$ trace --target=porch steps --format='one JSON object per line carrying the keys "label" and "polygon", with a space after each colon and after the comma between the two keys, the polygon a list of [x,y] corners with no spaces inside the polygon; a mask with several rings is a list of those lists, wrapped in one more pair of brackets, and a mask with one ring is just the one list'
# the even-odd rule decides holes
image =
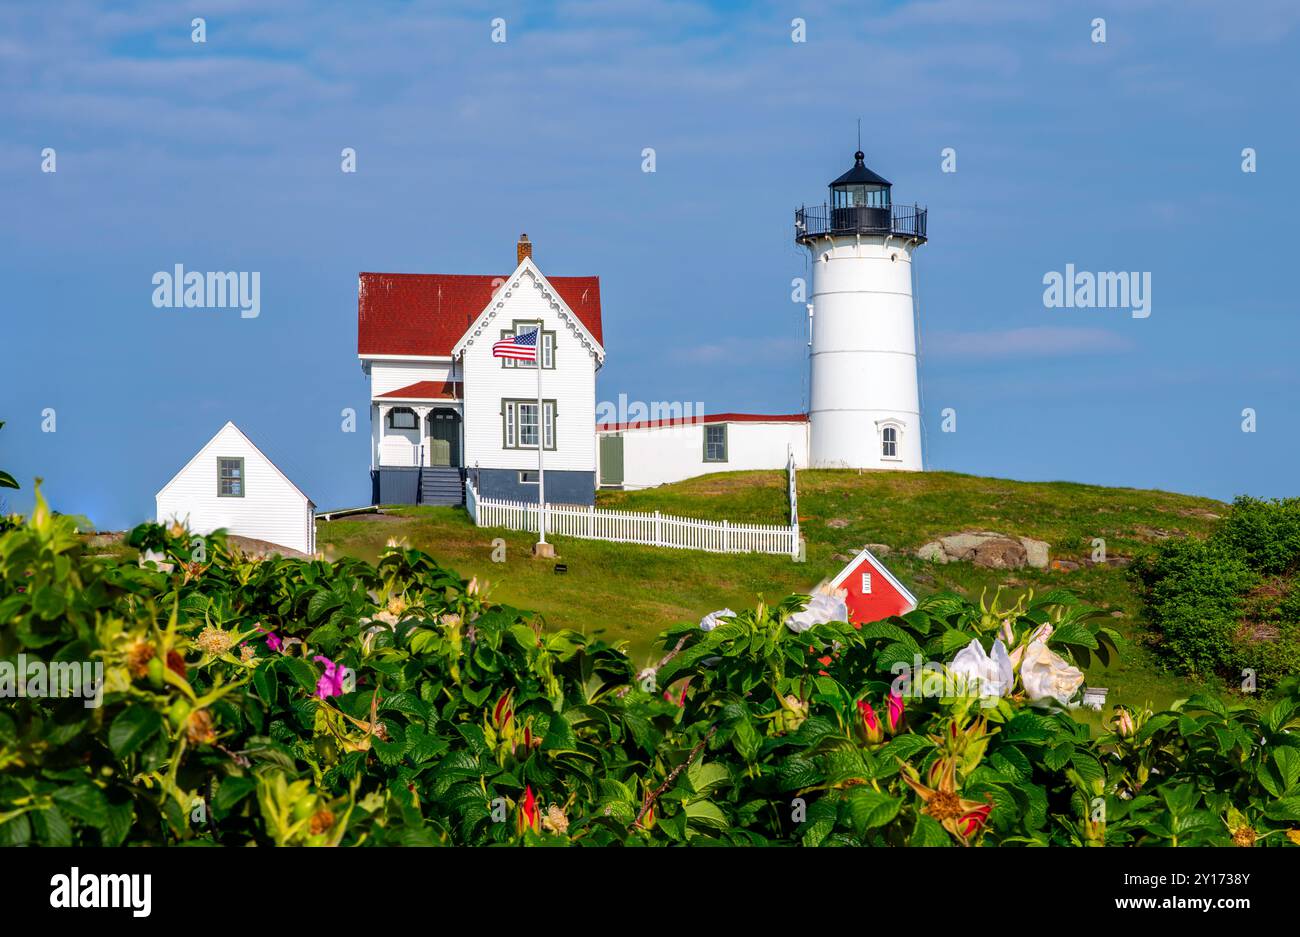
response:
{"label": "porch steps", "polygon": [[426,467],[421,470],[420,487],[420,503],[430,505],[443,505],[458,506],[464,503],[464,491],[462,470],[456,467]]}

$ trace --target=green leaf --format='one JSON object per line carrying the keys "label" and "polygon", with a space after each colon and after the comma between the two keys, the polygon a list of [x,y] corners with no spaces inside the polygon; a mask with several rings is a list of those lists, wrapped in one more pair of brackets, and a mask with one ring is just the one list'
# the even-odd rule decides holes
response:
{"label": "green leaf", "polygon": [[951,839],[940,823],[927,815],[920,814],[908,845],[927,847],[945,847],[953,845]]}
{"label": "green leaf", "polygon": [[685,814],[689,817],[691,825],[708,827],[723,830],[727,829],[729,824],[726,816],[718,806],[709,800],[689,802],[684,809]]}
{"label": "green leaf", "polygon": [[1279,770],[1283,783],[1283,792],[1289,791],[1296,785],[1297,779],[1300,779],[1300,753],[1290,747],[1279,747],[1273,753],[1274,760]]}
{"label": "green leaf", "polygon": [[109,746],[117,757],[123,758],[133,753],[162,727],[162,718],[155,709],[142,705],[131,705],[121,711],[113,721],[108,734]]}
{"label": "green leaf", "polygon": [[77,785],[59,788],[53,794],[54,801],[68,814],[92,826],[103,827],[108,823],[108,804],[102,792],[88,781]]}
{"label": "green leaf", "polygon": [[902,805],[902,800],[868,788],[854,788],[848,793],[847,800],[850,815],[856,833],[860,836],[868,829],[884,826],[894,819]]}

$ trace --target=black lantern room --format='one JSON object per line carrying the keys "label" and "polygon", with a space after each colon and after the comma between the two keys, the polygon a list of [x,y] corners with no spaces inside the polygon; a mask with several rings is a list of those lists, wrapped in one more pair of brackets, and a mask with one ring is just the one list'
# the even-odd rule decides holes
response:
{"label": "black lantern room", "polygon": [[864,153],[860,150],[854,153],[855,165],[830,184],[830,204],[833,215],[832,224],[836,230],[887,230],[890,226],[891,200],[891,183],[868,168],[864,164]]}
{"label": "black lantern room", "polygon": [[892,204],[891,183],[865,166],[863,152],[859,149],[854,155],[854,166],[829,184],[829,204],[819,207],[800,206],[795,213],[795,238],[802,243],[829,236],[866,234],[904,237],[917,243],[925,243],[927,210],[915,205],[897,208]]}

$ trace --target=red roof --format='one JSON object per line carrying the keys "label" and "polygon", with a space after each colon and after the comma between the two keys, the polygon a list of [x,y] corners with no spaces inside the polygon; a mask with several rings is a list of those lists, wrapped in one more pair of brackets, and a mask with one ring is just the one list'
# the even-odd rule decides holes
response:
{"label": "red roof", "polygon": [[453,382],[445,381],[422,381],[379,395],[379,399],[460,399],[463,387],[462,382]]}
{"label": "red roof", "polygon": [[807,414],[766,415],[760,414],[724,413],[712,415],[684,417],[653,421],[649,420],[623,423],[599,423],[596,428],[598,432],[616,432],[630,429],[657,428],[681,425],[732,422],[789,422],[796,423],[807,422],[808,418]]}
{"label": "red roof", "polygon": [[[358,309],[358,353],[364,355],[404,355],[449,356],[454,346],[488,304],[494,294],[494,286],[505,282],[505,276],[368,273],[360,273]],[[548,281],[596,340],[603,345],[598,277],[547,277]]]}

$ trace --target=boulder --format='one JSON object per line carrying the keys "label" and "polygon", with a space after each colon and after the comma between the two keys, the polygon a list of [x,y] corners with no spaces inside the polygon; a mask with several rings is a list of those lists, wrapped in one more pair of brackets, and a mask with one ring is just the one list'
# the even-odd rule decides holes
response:
{"label": "boulder", "polygon": [[1023,567],[1046,568],[1049,562],[1049,543],[1025,537],[1012,537],[995,531],[965,531],[946,536],[925,544],[915,552],[919,559],[941,563],[960,561],[970,562],[981,567],[999,569],[1015,569]]}
{"label": "boulder", "polygon": [[931,561],[939,563],[945,563],[949,562],[949,558],[945,552],[942,544],[938,541],[933,541],[925,544],[916,551],[917,558],[927,561]]}
{"label": "boulder", "polygon": [[1050,545],[1045,541],[1024,537],[1018,537],[1019,541],[1026,550],[1026,564],[1033,568],[1043,569],[1048,567]]}
{"label": "boulder", "polygon": [[870,551],[878,558],[883,558],[891,554],[892,549],[889,545],[881,543],[869,543],[864,545],[866,549]]}

